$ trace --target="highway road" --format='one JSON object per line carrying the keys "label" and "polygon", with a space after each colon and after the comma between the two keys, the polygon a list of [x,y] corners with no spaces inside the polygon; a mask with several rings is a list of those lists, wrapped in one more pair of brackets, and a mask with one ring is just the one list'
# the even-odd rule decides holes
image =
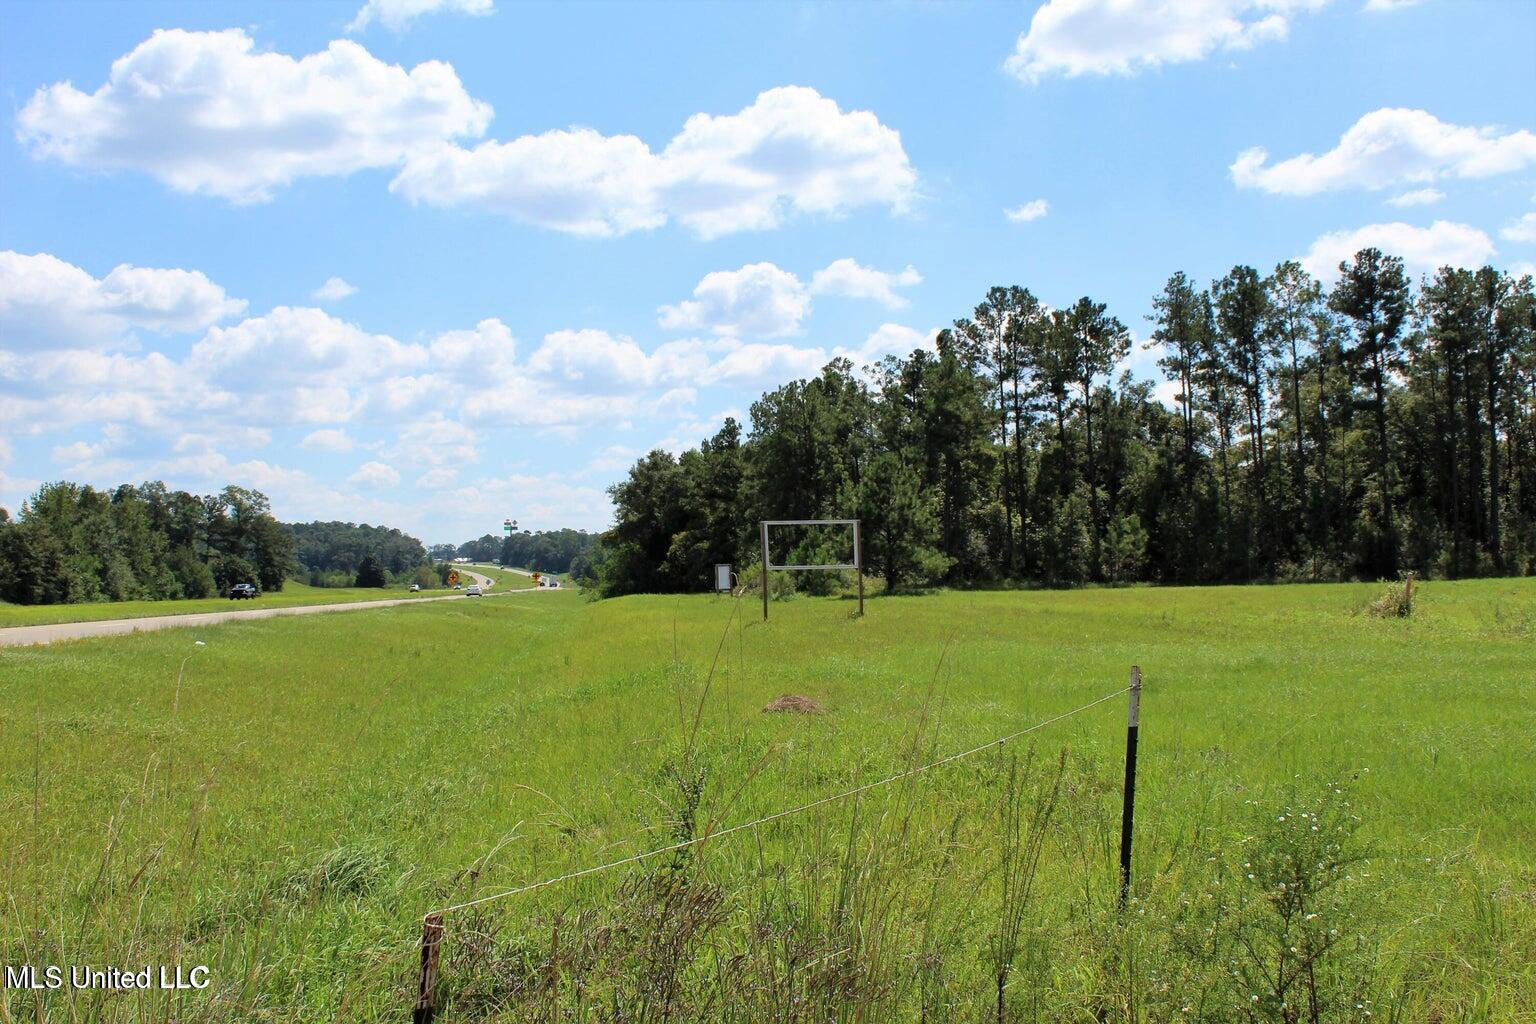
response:
{"label": "highway road", "polygon": [[[456,592],[449,595],[243,610],[13,627],[0,629],[0,647],[46,644],[57,641],[116,635],[170,628],[213,625],[224,622],[268,618],[281,616],[353,611],[420,603],[467,599],[464,593]],[[460,567],[460,573],[471,577],[487,591],[487,596],[509,596],[544,592],[539,588],[494,590],[494,581],[485,575]]]}
{"label": "highway road", "polygon": [[[523,576],[531,578],[533,574],[531,571],[508,567],[504,570],[510,572]],[[551,580],[550,587],[557,589],[560,587],[559,577],[555,576],[546,576]]]}

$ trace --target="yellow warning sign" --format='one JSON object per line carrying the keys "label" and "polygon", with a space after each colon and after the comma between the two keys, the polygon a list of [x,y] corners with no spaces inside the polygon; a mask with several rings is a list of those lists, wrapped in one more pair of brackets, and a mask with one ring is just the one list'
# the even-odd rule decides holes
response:
{"label": "yellow warning sign", "polygon": [[451,570],[448,575],[447,580],[448,585],[452,586],[458,584],[460,580],[459,573],[455,570]]}

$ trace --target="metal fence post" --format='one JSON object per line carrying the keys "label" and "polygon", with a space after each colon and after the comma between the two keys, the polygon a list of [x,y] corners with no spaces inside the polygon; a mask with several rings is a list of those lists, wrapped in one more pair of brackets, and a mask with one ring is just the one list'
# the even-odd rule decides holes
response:
{"label": "metal fence post", "polygon": [[857,567],[859,608],[858,613],[861,618],[864,614],[864,568],[861,537],[861,522],[856,519],[853,525],[854,545],[854,560]]}
{"label": "metal fence post", "polygon": [[770,563],[769,554],[768,524],[766,520],[760,523],[762,550],[762,560],[761,581],[763,605],[763,621],[767,621],[769,614],[769,567]]}
{"label": "metal fence post", "polygon": [[1120,850],[1120,874],[1119,909],[1124,912],[1130,895],[1135,784],[1141,686],[1141,671],[1139,666],[1132,666],[1129,690],[1128,719],[1123,797],[1122,828]]}

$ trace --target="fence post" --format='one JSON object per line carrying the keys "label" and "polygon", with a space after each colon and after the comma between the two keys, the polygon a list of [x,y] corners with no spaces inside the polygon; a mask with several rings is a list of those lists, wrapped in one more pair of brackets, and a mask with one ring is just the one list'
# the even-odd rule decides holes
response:
{"label": "fence post", "polygon": [[859,616],[864,617],[864,570],[861,537],[861,524],[860,520],[855,520],[853,526],[854,552],[854,560],[857,566],[858,586]]}
{"label": "fence post", "polygon": [[1133,830],[1135,784],[1141,686],[1141,671],[1139,666],[1132,666],[1129,690],[1128,719],[1123,796],[1122,828],[1120,850],[1120,886],[1118,906],[1121,911],[1125,910],[1129,897],[1131,882],[1131,858]]}
{"label": "fence post", "polygon": [[769,542],[767,521],[760,523],[762,550],[762,562],[761,581],[763,605],[763,621],[767,621],[769,614]]}
{"label": "fence post", "polygon": [[436,1011],[436,993],[439,971],[440,949],[444,931],[441,913],[430,913],[424,918],[421,953],[421,968],[418,995],[413,1014],[413,1024],[432,1024]]}

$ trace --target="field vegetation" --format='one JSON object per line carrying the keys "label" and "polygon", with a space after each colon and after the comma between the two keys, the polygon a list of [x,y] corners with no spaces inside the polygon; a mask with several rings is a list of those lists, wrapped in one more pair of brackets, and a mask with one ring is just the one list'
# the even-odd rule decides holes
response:
{"label": "field vegetation", "polygon": [[360,588],[314,587],[290,580],[281,592],[262,592],[255,598],[236,601],[221,597],[174,600],[155,600],[43,605],[17,605],[0,602],[0,627],[200,613],[271,607],[282,607],[378,600],[410,596],[405,585],[389,588]]}
{"label": "field vegetation", "polygon": [[[607,595],[696,591],[717,563],[747,564],[758,559],[760,519],[861,519],[865,563],[893,585],[1300,582],[1394,579],[1406,571],[1437,578],[1536,574],[1536,288],[1530,275],[1446,266],[1415,285],[1400,258],[1367,247],[1322,281],[1293,261],[1267,272],[1242,264],[1207,285],[1176,271],[1153,299],[1149,339],[1171,397],[1125,371],[1134,329],[1092,298],[1047,300],[1020,286],[994,287],[928,346],[866,368],[835,358],[816,376],[777,386],[752,403],[744,422],[726,416],[716,433],[680,455],[661,449],[644,454],[611,489],[615,525],[571,569]],[[787,537],[779,560],[826,561],[832,553],[811,536]]]}
{"label": "field vegetation", "polygon": [[[449,592],[435,569],[421,576],[423,592],[416,596],[409,592],[410,577],[384,587],[316,587],[290,580],[280,592],[263,592],[255,598],[235,601],[219,597],[181,600],[133,601],[52,605],[17,605],[0,602],[0,628],[19,626],[239,610],[372,601],[407,598],[444,596]],[[476,565],[471,568],[494,579],[497,589],[525,589],[534,585],[527,577],[501,571],[497,567]]]}
{"label": "field vegetation", "polygon": [[[209,965],[210,991],[121,995],[6,992],[8,1020],[402,1020],[413,1000],[423,913],[676,842],[909,769],[1115,694],[1103,703],[1006,744],[863,794],[623,868],[447,914],[441,991],[447,1021],[1525,1021],[1536,1007],[1536,805],[1531,754],[1530,652],[1536,639],[1536,586],[1528,579],[1420,583],[1408,617],[1372,615],[1380,584],[947,593],[874,598],[862,620],[838,597],[782,600],[763,625],[749,600],[648,596],[587,603],[576,591],[244,623],[0,652],[0,958],[9,963]],[[1132,663],[1145,673],[1134,886],[1126,912],[1115,910],[1126,681]],[[783,695],[811,698],[820,714],[763,714]]]}

